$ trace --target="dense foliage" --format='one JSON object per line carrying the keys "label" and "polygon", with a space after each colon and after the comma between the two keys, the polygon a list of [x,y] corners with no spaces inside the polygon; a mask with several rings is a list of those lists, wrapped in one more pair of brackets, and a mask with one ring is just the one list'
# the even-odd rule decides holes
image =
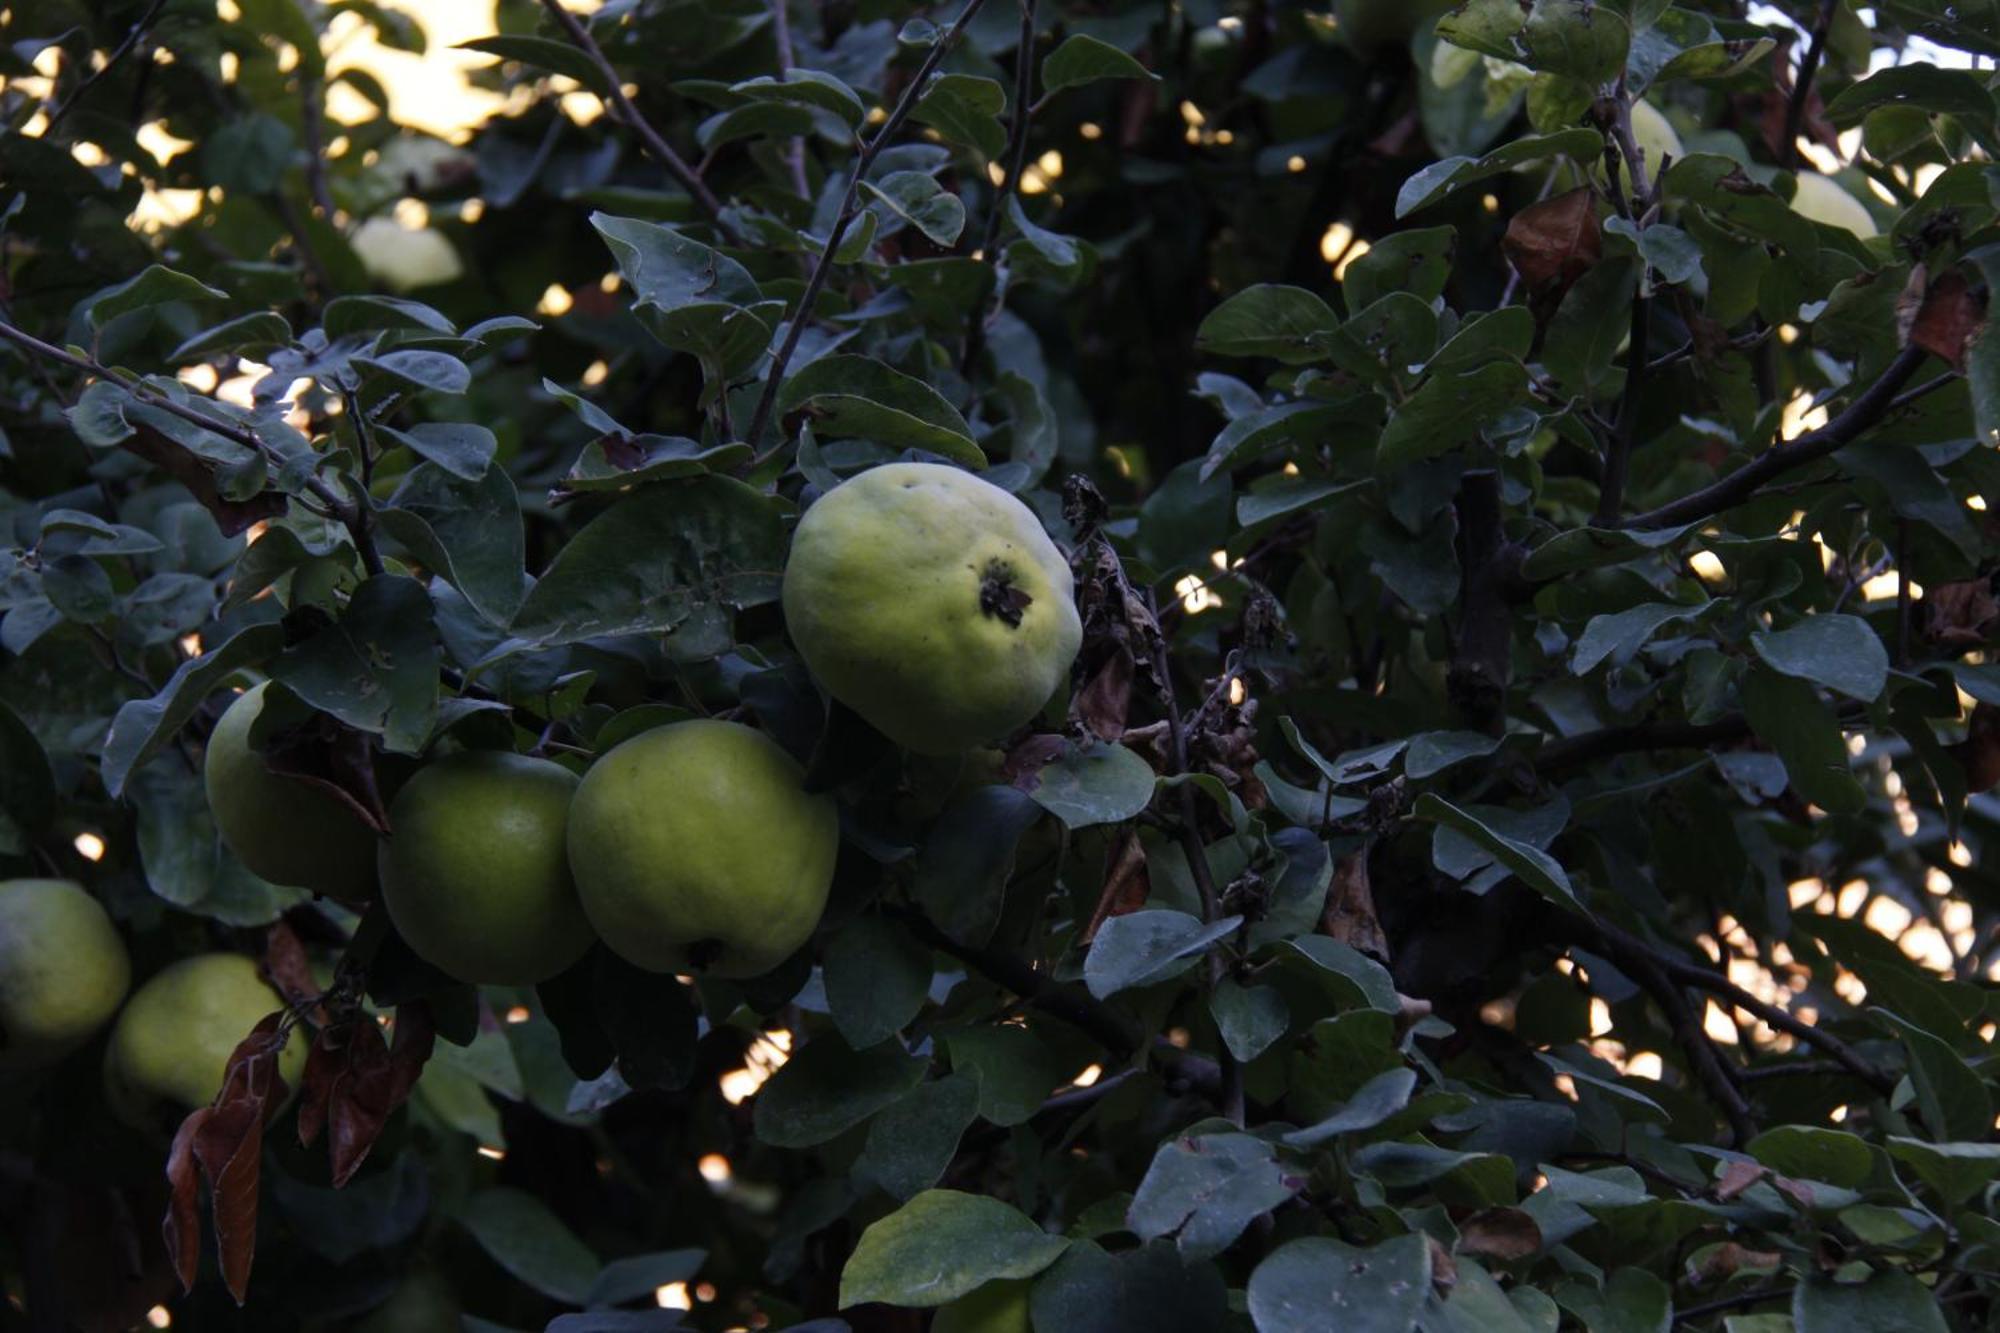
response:
{"label": "dense foliage", "polygon": [[[498,1],[481,80],[505,101],[459,145],[398,125],[379,82],[330,56],[363,26],[393,47],[425,40],[390,0],[14,0],[0,15],[0,873],[79,881],[111,914],[138,983],[199,954],[254,958],[288,1004],[246,1039],[213,1106],[131,1106],[102,1079],[108,1035],[0,1078],[0,1271],[8,1327],[469,1329],[1154,1330],[1947,1329],[2000,1318],[2000,1142],[1995,1142],[2000,886],[1981,861],[2000,830],[2000,603],[2000,354],[1986,299],[2000,268],[2000,7],[1991,0],[1470,0],[1455,10],[1390,0],[951,0]],[[618,741],[701,714],[753,725],[787,749],[840,810],[833,896],[810,942],[770,973],[736,981],[644,972],[602,945],[538,987],[459,985],[416,956],[364,890],[345,903],[260,880],[218,838],[202,762],[231,691],[269,680],[244,737],[298,820],[349,820],[366,841],[418,766],[459,750],[515,750],[582,772]],[[897,457],[960,464],[1028,503],[1074,568],[1083,649],[1039,721],[964,755],[917,755],[825,698],[788,637],[779,584],[797,517],[843,478]],[[172,1006],[120,1027],[127,1074],[182,1026]]]}

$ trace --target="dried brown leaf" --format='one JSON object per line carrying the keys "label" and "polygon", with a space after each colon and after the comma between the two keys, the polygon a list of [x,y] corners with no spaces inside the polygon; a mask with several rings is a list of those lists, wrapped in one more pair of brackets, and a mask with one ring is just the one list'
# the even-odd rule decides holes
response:
{"label": "dried brown leaf", "polygon": [[196,1137],[211,1114],[210,1107],[201,1107],[190,1113],[182,1122],[175,1136],[167,1159],[166,1173],[169,1189],[169,1205],[163,1224],[163,1233],[170,1261],[183,1291],[191,1290],[197,1273],[200,1253],[199,1182],[194,1147]]}
{"label": "dried brown leaf", "polygon": [[1459,1222],[1460,1240],[1458,1246],[1460,1252],[1507,1262],[1528,1258],[1542,1250],[1543,1238],[1539,1226],[1532,1216],[1518,1208],[1499,1206],[1481,1210]]}
{"label": "dried brown leaf", "polygon": [[1081,942],[1088,944],[1106,920],[1138,910],[1146,904],[1151,892],[1144,846],[1135,829],[1128,828],[1108,855],[1105,882],[1096,908],[1083,934]]}
{"label": "dried brown leaf", "polygon": [[1973,708],[1969,721],[1967,739],[1949,749],[1963,770],[1969,791],[1984,792],[2000,783],[2000,708],[1980,702]]}
{"label": "dried brown leaf", "polygon": [[1340,861],[1335,869],[1321,920],[1321,933],[1385,962],[1389,960],[1389,946],[1374,906],[1367,862],[1366,849]]}
{"label": "dried brown leaf", "polygon": [[1987,302],[1959,269],[1949,269],[1930,285],[1917,312],[1910,331],[1909,340],[1940,358],[1962,374],[1966,369],[1966,352],[1969,342],[1985,322]]}
{"label": "dried brown leaf", "polygon": [[1596,214],[1594,194],[1587,186],[1530,205],[1513,216],[1502,240],[1504,255],[1521,276],[1530,293],[1552,308],[1565,292],[1602,257],[1602,229]]}
{"label": "dried brown leaf", "polygon": [[1940,585],[1927,591],[1924,602],[1927,617],[1925,633],[1932,642],[1945,647],[1964,648],[1983,645],[2000,622],[2000,603],[1996,603],[1989,579],[1977,579]]}

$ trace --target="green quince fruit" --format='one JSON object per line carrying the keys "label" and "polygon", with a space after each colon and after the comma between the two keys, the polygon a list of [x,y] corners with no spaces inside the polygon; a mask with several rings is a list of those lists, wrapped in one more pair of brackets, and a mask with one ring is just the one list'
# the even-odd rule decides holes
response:
{"label": "green quince fruit", "polygon": [[[252,959],[235,953],[212,953],[179,960],[148,979],[132,996],[114,1026],[106,1052],[104,1071],[108,1102],[120,1117],[140,1128],[152,1128],[163,1105],[177,1115],[212,1102],[220,1090],[231,1053],[262,1019],[285,1006],[282,998],[264,981]],[[308,1034],[295,1031],[279,1058],[279,1071],[288,1086],[296,1088],[307,1054]]]}
{"label": "green quince fruit", "polygon": [[384,900],[398,932],[418,955],[460,981],[476,984],[531,985],[553,977],[583,956],[594,937],[577,897],[567,858],[566,828],[578,778],[566,768],[546,760],[497,751],[468,751],[431,763],[407,780],[390,808],[390,835],[382,841],[379,861]]}
{"label": "green quince fruit", "polygon": [[1878,225],[1865,206],[1832,178],[1813,171],[1799,171],[1796,177],[1796,190],[1789,204],[1794,211],[1816,222],[1846,229],[1864,240],[1878,235]]}
{"label": "green quince fruit", "polygon": [[986,1282],[968,1294],[940,1308],[931,1326],[931,1333],[1032,1333],[1030,1310],[1031,1281],[998,1279]]}
{"label": "green quince fruit", "polygon": [[112,1018],[130,985],[130,965],[126,948],[107,913],[95,898],[73,881],[48,879],[19,879],[0,882],[0,1071],[11,1074],[44,1067],[63,1058]]}
{"label": "green quince fruit", "polygon": [[307,783],[270,772],[250,742],[251,728],[262,711],[268,683],[261,683],[240,695],[225,711],[210,737],[204,764],[205,787],[216,828],[224,842],[248,870],[271,883],[305,889],[351,904],[367,900],[375,890],[376,832],[351,809],[329,793]]}
{"label": "green quince fruit", "polygon": [[635,735],[601,757],[586,774],[571,806],[568,833],[569,858],[585,913],[608,948],[644,970],[740,978],[760,975],[781,963],[809,938],[825,907],[840,838],[833,800],[805,791],[801,766],[774,741],[749,727],[724,721],[694,719]]}
{"label": "green quince fruit", "polygon": [[798,524],[783,581],[783,610],[793,641],[823,688],[897,743],[920,754],[947,755],[998,739],[1036,716],[1065,678],[1082,642],[1070,568],[1031,510],[1009,494],[963,470],[935,464],[901,463],[875,467],[834,488],[810,508]]}

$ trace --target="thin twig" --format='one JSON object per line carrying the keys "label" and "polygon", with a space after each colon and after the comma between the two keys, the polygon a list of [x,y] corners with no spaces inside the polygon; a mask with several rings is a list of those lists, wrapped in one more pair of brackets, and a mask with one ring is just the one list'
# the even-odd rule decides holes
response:
{"label": "thin twig", "polygon": [[[1020,0],[1021,24],[1016,52],[1015,89],[1002,179],[998,184],[985,222],[977,254],[998,271],[996,249],[1002,217],[1009,199],[1016,194],[1026,167],[1029,134],[1034,110],[1032,97],[1038,0]],[[996,315],[1005,297],[996,279],[994,301],[975,304],[960,361],[961,374],[967,374],[984,346],[988,321]]]}
{"label": "thin twig", "polygon": [[1676,1324],[1687,1323],[1711,1315],[1773,1300],[1790,1299],[1795,1287],[1788,1283],[1770,1285],[1749,1290],[1695,1305],[1675,1308],[1672,1321]]}
{"label": "thin twig", "polygon": [[993,948],[964,945],[944,932],[918,910],[895,910],[894,915],[928,947],[949,955],[1028,1002],[1086,1033],[1122,1061],[1142,1049],[1142,1035],[1125,1016],[1082,990],[1057,982],[1022,957]]}
{"label": "thin twig", "polygon": [[1816,72],[1825,52],[1839,0],[1822,0],[1808,46],[1794,80],[1786,111],[1783,142],[1778,147],[1779,164],[1789,168],[1798,160],[1797,142],[1803,123],[1805,110]]}
{"label": "thin twig", "polygon": [[[126,379],[100,363],[47,343],[8,323],[0,321],[0,340],[10,342],[36,357],[64,365],[97,378],[118,384],[136,399],[254,451],[269,462],[283,463],[276,451],[251,430],[222,416],[209,414],[168,397],[143,382]],[[365,565],[373,572],[380,572],[381,564],[362,503],[344,497],[317,475],[307,475],[303,485],[347,529]]]}
{"label": "thin twig", "polygon": [[1730,1123],[1733,1146],[1740,1149],[1758,1135],[1758,1128],[1738,1081],[1738,1071],[1725,1063],[1701,1024],[1685,994],[1652,957],[1618,947],[1613,953],[1662,1007],[1679,1043],[1687,1054],[1691,1070]]}
{"label": "thin twig", "polygon": [[128,30],[118,46],[109,53],[104,64],[91,73],[48,117],[48,125],[43,132],[45,136],[54,130],[85,96],[140,44],[166,7],[167,0],[153,0],[152,4]]}
{"label": "thin twig", "polygon": [[[787,81],[794,64],[794,51],[790,29],[789,0],[770,0],[778,79]],[[802,199],[810,201],[811,193],[805,166],[804,136],[794,135],[783,140],[781,152],[796,192]]]}
{"label": "thin twig", "polygon": [[333,222],[336,211],[326,172],[325,147],[324,83],[320,76],[306,73],[301,80],[302,124],[305,154],[304,172],[311,198],[322,217],[329,223]]}
{"label": "thin twig", "polygon": [[[1200,897],[1204,922],[1213,923],[1221,916],[1222,904],[1199,832],[1197,803],[1193,784],[1184,781],[1176,785],[1179,808],[1175,837],[1181,848]],[[1178,776],[1189,772],[1187,735],[1172,686],[1171,668],[1164,636],[1159,637],[1154,646],[1154,674],[1168,722],[1172,771]],[[1245,1098],[1242,1068],[1225,1044],[1219,1055],[1222,1078],[1222,1114],[1239,1126],[1245,1122]],[[1207,955],[1208,982],[1211,992],[1225,979],[1227,964],[1220,950],[1211,948]],[[1150,591],[1146,597],[1155,622],[1158,618],[1158,610]]]}
{"label": "thin twig", "polygon": [[[859,189],[878,155],[900,128],[920,98],[931,76],[986,0],[968,0],[958,16],[936,39],[896,104],[856,159],[838,212],[788,326],[786,335],[770,367],[744,441],[754,447],[759,445],[768,426],[785,373],[803,335],[804,329],[827,281],[842,240],[860,212]],[[751,465],[752,470],[768,461],[786,443],[783,435],[769,450],[757,454]]]}
{"label": "thin twig", "polygon": [[569,41],[596,65],[607,89],[598,95],[615,118],[632,130],[646,149],[697,202],[726,241],[733,245],[743,244],[740,236],[722,216],[723,204],[680,155],[651,125],[624,92],[617,72],[581,20],[558,0],[541,0],[544,8],[563,30]]}
{"label": "thin twig", "polygon": [[1618,952],[1645,957],[1674,980],[1726,999],[1729,1004],[1752,1014],[1771,1027],[1785,1032],[1831,1057],[1845,1069],[1885,1095],[1892,1092],[1898,1081],[1868,1060],[1843,1041],[1813,1024],[1808,1024],[1781,1007],[1762,1001],[1724,976],[1665,953],[1636,936],[1601,920],[1591,923],[1601,938]]}
{"label": "thin twig", "polygon": [[1713,516],[1752,498],[1765,483],[1785,472],[1818,461],[1840,450],[1887,415],[1902,389],[1926,357],[1924,349],[1911,345],[1902,349],[1877,380],[1827,425],[1787,443],[1769,448],[1741,468],[1698,491],[1627,520],[1622,526],[1637,529],[1670,527]]}

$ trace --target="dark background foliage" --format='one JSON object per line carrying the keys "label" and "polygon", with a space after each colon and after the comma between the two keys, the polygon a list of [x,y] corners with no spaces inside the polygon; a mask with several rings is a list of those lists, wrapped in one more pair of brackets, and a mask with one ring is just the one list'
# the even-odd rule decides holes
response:
{"label": "dark background foliage", "polygon": [[[1988,1325],[2000,1261],[1992,1052],[2000,896],[1981,859],[2000,815],[1994,535],[1984,497],[2000,496],[2000,349],[1985,314],[2000,251],[1993,1],[1472,0],[1462,5],[985,0],[965,8],[848,0],[611,0],[592,16],[499,0],[479,81],[501,108],[456,145],[396,123],[377,81],[325,59],[356,26],[419,49],[422,27],[374,0],[19,0],[0,13],[0,869],[77,877],[110,907],[143,975],[214,947],[255,954],[327,1028],[396,1015],[368,1102],[309,1099],[372,1151],[302,1148],[289,1109],[270,1129],[186,1293],[161,1242],[163,1146],[111,1120],[92,1049],[0,1093],[0,1322],[24,1327],[355,1328],[761,1328],[911,1330],[982,1282],[1028,1280],[1034,1329],[1937,1329]],[[328,722],[289,760],[373,806],[430,751],[512,747],[581,767],[625,735],[698,712],[752,720],[797,754],[844,811],[835,899],[813,944],[768,978],[688,987],[594,955],[536,992],[447,985],[384,922],[256,880],[215,839],[197,765],[227,687],[263,675]],[[824,702],[786,643],[775,583],[792,517],[844,475],[910,453],[973,465],[1029,503],[1073,557],[1087,633],[1070,698],[994,753],[921,761]],[[1787,206],[1810,169],[1833,167],[1880,233],[1868,239]],[[457,274],[406,291],[369,232],[448,241]],[[1671,160],[1634,139],[1641,96],[1678,132]]]}

